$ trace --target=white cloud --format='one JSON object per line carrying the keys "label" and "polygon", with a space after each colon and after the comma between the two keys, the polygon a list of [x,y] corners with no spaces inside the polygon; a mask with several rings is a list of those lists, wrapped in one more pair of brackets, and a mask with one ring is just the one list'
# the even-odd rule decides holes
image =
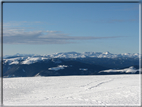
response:
{"label": "white cloud", "polygon": [[64,33],[60,31],[30,31],[28,32],[23,29],[5,29],[3,34],[4,38],[4,43],[7,44],[62,44],[73,43],[77,41],[75,40],[87,40],[104,39],[113,38],[117,38],[116,36],[114,37],[100,37],[84,36],[86,37],[82,36],[83,37],[79,36],[69,36],[69,35]]}
{"label": "white cloud", "polygon": [[87,35],[85,36],[70,36],[69,34],[65,34],[65,33],[61,31],[47,30],[45,31],[41,30],[35,31],[35,29],[29,29],[29,27],[24,27],[26,26],[22,27],[21,25],[38,24],[43,24],[43,22],[39,21],[28,22],[26,21],[12,21],[8,23],[4,23],[4,27],[2,28],[4,28],[3,33],[4,38],[3,39],[3,43],[8,44],[62,44],[73,43],[84,40],[84,41],[87,40],[104,39],[113,38],[117,38],[116,36],[112,37],[95,37]]}

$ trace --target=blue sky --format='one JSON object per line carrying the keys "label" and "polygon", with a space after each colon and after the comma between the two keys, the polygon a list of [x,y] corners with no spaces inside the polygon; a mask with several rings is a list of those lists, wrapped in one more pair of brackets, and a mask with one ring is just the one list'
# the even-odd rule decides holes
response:
{"label": "blue sky", "polygon": [[104,52],[108,51],[112,53],[139,53],[139,4],[137,3],[3,3],[3,12],[4,44],[3,50],[4,55],[12,55],[17,53],[26,54],[50,54],[58,52],[70,52],[68,51],[85,52],[89,51],[96,52]]}

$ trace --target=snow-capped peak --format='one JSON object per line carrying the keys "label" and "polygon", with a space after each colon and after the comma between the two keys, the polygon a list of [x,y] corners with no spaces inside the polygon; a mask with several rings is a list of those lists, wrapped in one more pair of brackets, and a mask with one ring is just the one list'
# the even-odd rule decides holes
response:
{"label": "snow-capped peak", "polygon": [[43,55],[27,54],[21,54],[17,53],[17,54],[12,56],[8,56],[3,58],[5,64],[6,63],[8,62],[10,64],[18,64],[18,61],[22,61],[21,64],[29,64],[44,60],[46,60],[52,58],[85,58],[89,57],[98,58],[139,58],[139,54],[137,53],[132,53],[134,54],[129,53],[115,54],[113,54],[107,51],[108,52],[85,52],[81,53],[75,52],[64,52],[56,53],[49,55]]}
{"label": "snow-capped peak", "polygon": [[108,51],[103,54],[110,54],[110,52]]}

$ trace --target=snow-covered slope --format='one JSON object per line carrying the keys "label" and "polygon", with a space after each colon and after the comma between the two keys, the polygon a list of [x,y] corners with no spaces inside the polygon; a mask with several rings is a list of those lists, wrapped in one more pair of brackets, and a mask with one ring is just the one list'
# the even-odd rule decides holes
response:
{"label": "snow-covered slope", "polygon": [[69,67],[65,65],[60,65],[57,67],[48,68],[48,70],[52,70],[57,71],[61,69],[64,69],[65,67]]}
{"label": "snow-covered slope", "polygon": [[4,56],[4,63],[7,63],[8,61],[9,65],[16,64],[18,64],[18,62],[21,62],[21,64],[30,64],[41,61],[52,58],[86,58],[90,57],[95,58],[139,58],[139,54],[137,53],[132,53],[134,54],[129,53],[115,54],[113,54],[109,52],[85,52],[81,53],[73,52],[63,52],[59,53],[55,53],[50,55],[41,55],[27,54],[23,55],[25,54],[18,54],[11,56]]}
{"label": "snow-covered slope", "polygon": [[132,74],[133,75],[117,75],[85,76],[71,76],[49,77],[32,77],[10,78],[4,78],[3,81],[3,92],[4,90],[3,99],[3,104],[10,107],[10,105],[14,107],[15,106],[29,106],[27,105],[36,106],[84,106],[98,107],[102,106],[104,107],[108,106],[117,107],[127,106],[140,107],[141,101],[141,90],[140,75],[136,75]]}

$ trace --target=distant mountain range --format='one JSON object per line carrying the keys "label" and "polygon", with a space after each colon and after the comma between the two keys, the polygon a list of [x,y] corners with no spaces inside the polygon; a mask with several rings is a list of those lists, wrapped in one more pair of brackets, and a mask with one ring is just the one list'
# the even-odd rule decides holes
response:
{"label": "distant mountain range", "polygon": [[49,55],[43,55],[29,54],[20,54],[18,53],[14,55],[6,55],[2,58],[7,58],[11,57],[9,58],[14,57],[19,57],[17,56],[22,57],[41,57],[45,58],[43,57],[50,58],[85,58],[89,57],[102,58],[125,58],[123,57],[127,58],[125,57],[131,58],[129,57],[134,58],[139,58],[139,53],[127,53],[117,54],[113,54],[107,51],[108,52],[85,52],[81,53],[75,52],[64,52],[56,53]]}
{"label": "distant mountain range", "polygon": [[[139,55],[138,53],[130,54],[132,53],[117,54],[113,54],[109,52],[86,52],[82,53],[72,52],[65,52],[63,53],[56,53],[49,55],[44,55],[24,54],[18,54],[10,56],[4,56],[3,59],[3,76],[6,77],[20,77],[39,76],[54,76],[73,75],[92,75],[111,74],[123,74],[134,73],[138,73],[139,63]],[[106,70],[110,70],[108,71],[106,73]]]}

